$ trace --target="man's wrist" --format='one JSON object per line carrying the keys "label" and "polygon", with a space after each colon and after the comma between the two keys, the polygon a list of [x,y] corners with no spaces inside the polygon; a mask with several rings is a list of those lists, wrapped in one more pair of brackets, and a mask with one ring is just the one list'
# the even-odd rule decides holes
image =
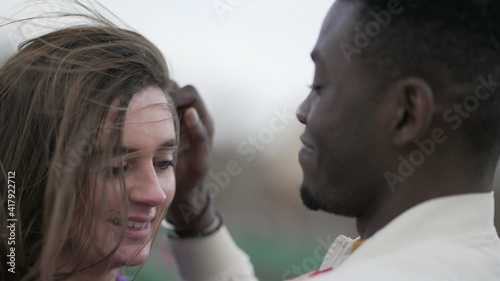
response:
{"label": "man's wrist", "polygon": [[175,227],[179,231],[201,231],[213,224],[216,219],[216,213],[215,209],[213,205],[214,198],[213,193],[208,190],[207,191],[204,204],[195,205],[192,202],[188,203],[181,203],[176,205],[176,209],[170,210],[166,218],[167,222]]}
{"label": "man's wrist", "polygon": [[211,235],[216,232],[224,225],[224,221],[223,216],[219,213],[215,211],[215,216],[212,223],[207,227],[203,229],[186,228],[178,229],[180,228],[171,224],[165,219],[162,222],[162,226],[167,232],[169,238],[176,239],[194,238],[205,237]]}

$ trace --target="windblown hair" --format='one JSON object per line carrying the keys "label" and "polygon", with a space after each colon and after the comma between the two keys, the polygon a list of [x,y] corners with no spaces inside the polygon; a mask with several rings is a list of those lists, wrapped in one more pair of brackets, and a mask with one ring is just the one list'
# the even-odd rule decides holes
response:
{"label": "windblown hair", "polygon": [[[434,91],[437,100],[448,107],[455,103],[463,103],[465,97],[474,95],[477,86],[481,85],[477,78],[481,76],[487,80],[490,75],[493,81],[500,81],[500,1],[494,0],[339,0],[343,2],[361,2],[363,6],[355,24],[362,32],[370,28],[374,32],[373,26],[382,18],[385,26],[379,25],[380,31],[370,39],[370,43],[358,53],[363,67],[373,79],[377,92],[399,78],[414,76],[424,79],[429,82]],[[498,86],[487,100],[481,102],[479,109],[463,122],[463,131],[470,149],[478,153],[491,154],[492,148],[498,149],[500,142],[500,90]],[[398,14],[389,14],[388,4],[398,4]],[[353,30],[350,40],[357,34]],[[375,14],[380,14],[380,18],[376,19]]]}
{"label": "windblown hair", "polygon": [[[115,118],[108,147],[104,152],[104,159],[111,157],[114,147],[121,147],[123,122],[129,102],[136,93],[147,87],[157,87],[165,93],[177,128],[176,112],[168,93],[172,86],[166,62],[160,51],[149,41],[137,33],[106,24],[96,24],[68,28],[53,32],[23,43],[18,51],[0,70],[0,220],[5,223],[9,217],[8,208],[8,171],[15,171],[15,210],[13,214],[17,220],[15,236],[16,274],[7,271],[9,248],[7,237],[9,233],[2,232],[0,251],[0,280],[60,280],[108,261],[113,252],[94,264],[83,268],[76,266],[72,272],[59,272],[60,262],[57,258],[65,251],[68,265],[77,265],[89,255],[95,232],[92,218],[102,212],[91,207],[106,202],[95,202],[95,180],[89,172],[92,167],[99,167],[101,161],[92,156],[96,149],[98,136],[102,133],[104,119],[113,104],[118,113]],[[77,248],[66,249],[70,231],[76,233]],[[122,196],[125,201],[126,192],[122,176],[121,181]],[[79,222],[76,229],[69,229],[74,220]],[[165,210],[158,215],[165,215]],[[153,229],[158,230],[159,224]]]}

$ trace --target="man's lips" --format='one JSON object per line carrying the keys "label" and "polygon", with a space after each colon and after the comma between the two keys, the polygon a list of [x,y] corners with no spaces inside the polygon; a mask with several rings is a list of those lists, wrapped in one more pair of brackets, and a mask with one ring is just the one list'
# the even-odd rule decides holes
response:
{"label": "man's lips", "polygon": [[300,150],[304,150],[310,152],[315,152],[315,148],[314,147],[311,143],[312,143],[305,134],[302,134],[300,138],[302,143],[302,149]]}

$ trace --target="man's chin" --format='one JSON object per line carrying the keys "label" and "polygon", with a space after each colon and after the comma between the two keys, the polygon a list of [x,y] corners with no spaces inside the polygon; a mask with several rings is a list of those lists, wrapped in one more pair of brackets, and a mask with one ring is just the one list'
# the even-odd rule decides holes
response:
{"label": "man's chin", "polygon": [[300,188],[300,195],[303,203],[307,208],[311,210],[316,211],[321,209],[321,206],[317,199],[315,198],[314,197],[307,187],[303,184],[302,184]]}

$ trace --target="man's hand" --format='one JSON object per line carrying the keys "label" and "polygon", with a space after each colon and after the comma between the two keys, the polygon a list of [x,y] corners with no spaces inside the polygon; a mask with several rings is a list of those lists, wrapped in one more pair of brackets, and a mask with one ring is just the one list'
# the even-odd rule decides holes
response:
{"label": "man's hand", "polygon": [[215,218],[215,211],[212,205],[207,206],[208,193],[204,183],[210,164],[212,149],[212,141],[214,128],[212,120],[201,98],[195,88],[191,86],[186,86],[181,88],[176,87],[171,94],[180,117],[180,139],[177,160],[175,169],[176,183],[176,193],[167,215],[167,220],[172,224],[184,230],[195,231],[199,231],[203,230],[211,224]]}

